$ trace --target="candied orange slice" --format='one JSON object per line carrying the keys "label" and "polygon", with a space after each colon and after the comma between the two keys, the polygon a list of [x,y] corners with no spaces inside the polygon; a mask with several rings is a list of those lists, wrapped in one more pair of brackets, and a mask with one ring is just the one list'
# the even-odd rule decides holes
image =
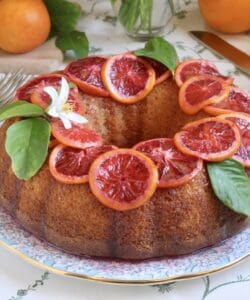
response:
{"label": "candied orange slice", "polygon": [[[42,85],[46,86],[47,85],[52,85],[56,82],[60,81],[63,75],[62,74],[54,73],[49,73],[51,74],[46,74],[39,76],[36,77],[30,80],[23,85],[18,88],[14,97],[15,100],[24,100],[29,101],[31,100],[31,96],[35,90],[38,86]],[[45,93],[44,92],[45,101],[49,103],[49,95]]]}
{"label": "candied orange slice", "polygon": [[208,113],[209,114],[217,116],[217,115],[235,112],[246,113],[250,115],[250,97],[248,94],[237,87],[231,85],[229,95],[223,100],[217,103],[204,107],[204,111]]}
{"label": "candied orange slice", "polygon": [[[38,105],[43,108],[46,109],[49,105],[51,102],[50,96],[44,91],[44,87],[50,86],[56,89],[60,89],[61,85],[61,78],[65,75],[59,75],[55,74],[54,76],[58,76],[56,77],[51,76],[53,77],[44,78],[44,80],[38,84],[31,95],[31,102]],[[79,94],[77,86],[73,85],[75,86],[70,87],[69,97],[68,98],[67,103],[72,111],[82,115],[84,114],[85,110],[83,102],[79,97]]]}
{"label": "candied orange slice", "polygon": [[178,65],[175,71],[175,80],[178,86],[181,87],[185,81],[186,81],[192,77],[202,75],[208,75],[217,76],[221,78],[229,83],[233,83],[233,79],[229,77],[221,75],[219,71],[215,65],[209,61],[208,60],[200,59],[194,59],[192,60],[188,60],[183,62]]}
{"label": "candied orange slice", "polygon": [[229,85],[222,79],[217,77],[206,75],[201,76],[196,76],[189,79],[181,86],[179,93],[179,104],[182,110],[186,113],[191,115],[196,113],[201,110],[204,106],[221,101],[227,97],[229,93]]}
{"label": "candied orange slice", "polygon": [[155,83],[155,72],[152,66],[146,61],[130,53],[126,53],[111,57],[105,62],[102,68],[102,79],[106,88],[109,92],[113,99],[117,100],[119,102],[129,104],[137,102],[141,100],[147,96],[153,88]]}
{"label": "candied orange slice", "polygon": [[75,123],[72,122],[72,128],[66,130],[61,120],[53,118],[51,121],[51,131],[53,136],[61,143],[65,145],[77,148],[84,149],[89,147],[93,147],[100,146],[103,144],[103,140],[101,136],[93,130],[91,130],[85,127],[81,124]]}
{"label": "candied orange slice", "polygon": [[51,173],[54,178],[61,182],[69,184],[76,184],[88,182],[88,174],[91,163],[101,154],[111,150],[116,149],[116,147],[111,145],[105,145],[98,147],[92,147],[85,149],[79,149],[59,144],[53,150],[50,155],[49,164],[49,168]]}
{"label": "candied orange slice", "polygon": [[221,115],[217,118],[231,121],[236,125],[239,130],[241,137],[241,143],[240,147],[237,152],[233,155],[233,158],[237,160],[241,163],[246,167],[250,167],[250,116],[238,113],[230,113],[232,114],[227,114]]}
{"label": "candied orange slice", "polygon": [[152,160],[142,153],[132,149],[120,149],[107,152],[98,157],[93,163],[90,168],[89,175],[89,181],[90,187],[93,193],[101,203],[115,210],[122,211],[130,210],[138,207],[142,205],[151,198],[157,188],[158,178],[157,166],[154,164]]}
{"label": "candied orange slice", "polygon": [[103,65],[107,59],[107,57],[101,56],[91,56],[74,61],[67,66],[64,71],[65,74],[84,92],[91,95],[103,97],[109,97],[109,94],[107,90],[104,86],[101,77],[101,69]]}
{"label": "candied orange slice", "polygon": [[201,120],[190,123],[185,126],[182,131],[175,134],[174,138],[174,142],[176,146],[181,152],[201,158],[208,161],[221,161],[231,157],[236,153],[240,146],[241,139],[240,134],[238,129],[234,123],[230,121],[214,118],[206,118]]}
{"label": "candied orange slice", "polygon": [[171,76],[171,71],[163,64],[162,63],[151,58],[145,57],[142,58],[147,61],[148,61],[153,68],[155,72],[156,78],[155,85],[158,85],[167,79]]}
{"label": "candied orange slice", "polygon": [[201,171],[203,164],[203,160],[199,158],[193,156],[187,155],[179,151],[174,144],[173,139],[167,138],[159,138],[141,142],[134,146],[133,148],[145,154],[150,158],[151,158],[156,165],[158,169],[159,178],[159,182],[158,187],[164,188],[175,187],[182,185],[188,182]]}

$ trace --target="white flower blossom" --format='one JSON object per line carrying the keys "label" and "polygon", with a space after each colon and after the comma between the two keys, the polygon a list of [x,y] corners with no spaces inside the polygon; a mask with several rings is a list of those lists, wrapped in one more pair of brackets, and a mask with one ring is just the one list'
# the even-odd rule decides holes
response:
{"label": "white flower blossom", "polygon": [[57,91],[54,87],[50,86],[45,87],[44,90],[51,98],[51,103],[49,106],[46,110],[47,114],[53,117],[61,119],[66,130],[72,128],[72,126],[71,122],[79,123],[80,124],[84,124],[88,123],[88,120],[84,117],[72,111],[70,104],[67,104],[68,99],[70,90],[68,83],[64,77],[62,77],[61,84],[60,92],[57,92]]}

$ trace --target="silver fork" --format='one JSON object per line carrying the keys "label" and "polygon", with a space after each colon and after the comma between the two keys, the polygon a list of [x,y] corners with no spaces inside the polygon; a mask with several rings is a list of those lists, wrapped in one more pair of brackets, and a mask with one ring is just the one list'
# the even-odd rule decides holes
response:
{"label": "silver fork", "polygon": [[0,108],[12,102],[13,101],[13,97],[16,90],[20,85],[32,77],[32,75],[22,74],[23,69],[21,68],[19,69],[13,73],[8,73],[4,75],[0,81]]}

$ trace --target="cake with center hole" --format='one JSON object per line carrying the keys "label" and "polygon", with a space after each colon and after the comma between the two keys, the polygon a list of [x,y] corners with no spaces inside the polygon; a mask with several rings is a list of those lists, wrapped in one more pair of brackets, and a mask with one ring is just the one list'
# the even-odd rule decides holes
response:
{"label": "cake with center hole", "polygon": [[[134,209],[123,211],[119,211],[103,205],[96,197],[88,183],[80,184],[66,184],[57,180],[51,175],[48,157],[36,175],[28,180],[21,180],[16,177],[12,169],[10,157],[6,152],[4,143],[7,129],[14,122],[6,121],[0,131],[1,146],[0,151],[0,203],[24,228],[38,237],[72,254],[125,259],[143,259],[185,254],[191,253],[199,249],[216,244],[238,232],[246,223],[247,217],[228,208],[216,197],[210,182],[205,162],[197,174],[188,182],[176,187],[162,188],[157,188],[149,200],[142,205]],[[127,149],[142,141],[158,138],[171,138],[188,123],[208,117],[207,113],[201,111],[194,115],[187,114],[180,108],[178,100],[179,88],[171,76],[154,87],[143,100],[128,105],[115,101],[110,97],[100,97],[81,92],[80,97],[84,107],[84,115],[88,120],[86,127],[98,133],[102,138],[104,143]]]}

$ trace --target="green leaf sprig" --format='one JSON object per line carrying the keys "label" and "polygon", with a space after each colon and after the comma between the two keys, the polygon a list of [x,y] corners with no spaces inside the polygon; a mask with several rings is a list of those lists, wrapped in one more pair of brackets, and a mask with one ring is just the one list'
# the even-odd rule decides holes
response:
{"label": "green leaf sprig", "polygon": [[29,103],[25,101],[18,101],[13,103],[12,103],[4,107],[0,110],[0,121],[3,121],[11,118],[20,117],[44,117],[46,116],[44,110],[39,106],[38,105]]}
{"label": "green leaf sprig", "polygon": [[0,122],[11,118],[24,117],[25,119],[12,124],[8,129],[6,133],[5,148],[12,161],[12,170],[19,179],[28,180],[36,174],[42,166],[47,156],[49,143],[51,132],[49,121],[47,119],[45,111],[40,106],[23,101],[20,101],[10,104],[1,109],[0,110]]}
{"label": "green leaf sprig", "polygon": [[165,65],[165,66],[171,70],[172,74],[174,74],[174,73],[178,59],[177,53],[173,45],[166,41],[164,38],[160,37],[156,37],[151,39],[146,43],[144,48],[135,51],[134,54],[138,56],[143,56],[151,58],[156,60],[160,62]]}
{"label": "green leaf sprig", "polygon": [[34,176],[37,172],[42,166],[47,156],[49,140],[50,138],[50,127],[49,122],[44,119],[38,118],[33,118],[29,119],[26,119],[15,123],[8,128],[6,135],[6,140],[5,145],[6,151],[11,158],[12,162],[12,169],[17,177],[20,179],[27,180]]}
{"label": "green leaf sprig", "polygon": [[51,22],[51,28],[50,37],[56,36],[56,46],[63,51],[72,50],[77,58],[81,58],[87,56],[89,51],[89,43],[87,38],[84,32],[80,32],[75,29],[78,21],[81,15],[81,9],[79,5],[66,0],[43,0],[48,10],[50,16]]}
{"label": "green leaf sprig", "polygon": [[250,179],[246,173],[243,166],[237,161],[232,159],[230,159],[220,162],[208,163],[207,167],[210,180],[214,191],[219,200],[226,206],[235,212],[250,216]]}

